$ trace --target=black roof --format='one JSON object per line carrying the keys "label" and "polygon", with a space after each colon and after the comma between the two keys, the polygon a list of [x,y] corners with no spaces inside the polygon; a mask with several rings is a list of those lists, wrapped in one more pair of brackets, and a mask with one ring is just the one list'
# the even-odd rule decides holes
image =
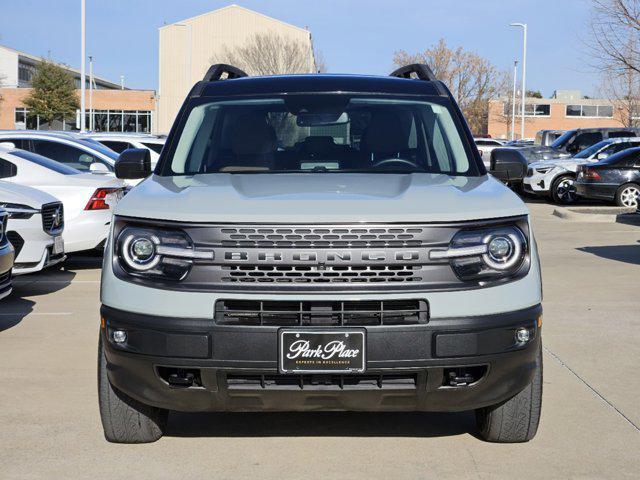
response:
{"label": "black roof", "polygon": [[293,75],[254,77],[245,77],[206,82],[199,82],[192,91],[191,96],[249,95],[288,93],[312,93],[333,92],[356,93],[375,93],[405,95],[438,96],[446,96],[446,92],[439,82],[383,76],[335,74],[301,74]]}

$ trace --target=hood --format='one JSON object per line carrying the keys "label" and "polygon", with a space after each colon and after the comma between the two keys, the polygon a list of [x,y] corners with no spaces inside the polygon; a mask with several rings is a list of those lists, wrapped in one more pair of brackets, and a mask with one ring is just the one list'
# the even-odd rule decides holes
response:
{"label": "hood", "polygon": [[193,222],[267,223],[417,222],[441,222],[503,217],[527,214],[527,208],[515,194],[492,177],[454,177],[438,174],[204,174],[191,176],[162,177],[153,175],[131,190],[117,205],[115,215]]}
{"label": "hood", "polygon": [[536,169],[540,168],[561,167],[567,167],[593,163],[598,160],[592,159],[583,159],[571,157],[570,158],[566,158],[549,160],[536,162],[529,165],[532,168]]}
{"label": "hood", "polygon": [[527,159],[528,163],[531,163],[539,161],[570,157],[571,155],[563,150],[558,149],[554,149],[548,146],[528,146],[516,149]]}
{"label": "hood", "polygon": [[51,195],[35,188],[17,184],[0,181],[0,204],[5,203],[12,203],[26,205],[38,209],[44,204],[59,201],[58,199]]}

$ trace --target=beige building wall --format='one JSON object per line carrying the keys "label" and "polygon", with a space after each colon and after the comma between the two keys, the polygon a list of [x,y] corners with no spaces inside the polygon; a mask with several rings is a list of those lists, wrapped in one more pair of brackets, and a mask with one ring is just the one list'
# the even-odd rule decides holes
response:
{"label": "beige building wall", "polygon": [[256,33],[273,32],[309,46],[309,73],[314,71],[314,63],[310,31],[297,27],[236,5],[232,5],[227,7],[188,19],[164,26],[159,29],[159,80],[157,126],[157,133],[167,133],[171,127],[176,115],[188,92],[197,81],[201,80],[211,64],[211,60],[224,51],[225,47],[232,48],[240,46]]}

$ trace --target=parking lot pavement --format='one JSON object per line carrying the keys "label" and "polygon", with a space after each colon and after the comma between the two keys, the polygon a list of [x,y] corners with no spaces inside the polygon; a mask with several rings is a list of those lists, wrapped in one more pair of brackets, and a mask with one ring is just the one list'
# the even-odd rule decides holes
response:
{"label": "parking lot pavement", "polygon": [[97,405],[96,372],[100,259],[78,256],[67,263],[65,269],[16,279],[15,293],[0,308],[0,479],[55,478],[394,478],[638,478],[640,466],[640,378],[637,373],[640,356],[640,325],[638,285],[640,270],[640,227],[620,224],[605,225],[568,222],[551,216],[552,206],[535,203],[531,206],[542,262],[544,285],[544,390],[542,422],[536,438],[528,444],[502,445],[484,443],[474,437],[472,414],[375,414],[353,413],[257,414],[171,414],[168,435],[153,445],[112,445],[103,440]]}

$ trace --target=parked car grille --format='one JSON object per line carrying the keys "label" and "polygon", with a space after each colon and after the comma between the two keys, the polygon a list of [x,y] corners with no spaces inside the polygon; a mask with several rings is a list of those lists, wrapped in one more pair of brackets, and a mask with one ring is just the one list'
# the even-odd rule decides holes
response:
{"label": "parked car grille", "polygon": [[15,231],[8,231],[6,234],[7,238],[14,248],[15,252],[15,258],[17,258],[25,243],[23,238]]}
{"label": "parked car grille", "polygon": [[11,279],[12,272],[10,269],[9,271],[4,273],[0,274],[0,288],[4,287],[9,283]]}
{"label": "parked car grille", "polygon": [[228,325],[261,326],[361,326],[390,325],[410,325],[427,323],[429,314],[427,301],[421,300],[344,301],[264,301],[242,300],[218,300],[215,306],[215,320],[217,324]]}
{"label": "parked car grille", "polygon": [[527,176],[532,176],[534,173],[532,168],[528,168],[527,171]]}
{"label": "parked car grille", "polygon": [[60,233],[64,227],[64,217],[63,204],[59,202],[53,202],[42,206],[41,211],[43,228],[45,232],[52,234]]}
{"label": "parked car grille", "polygon": [[262,375],[240,374],[227,374],[227,390],[384,390],[416,390],[418,374],[408,374],[354,375]]}

